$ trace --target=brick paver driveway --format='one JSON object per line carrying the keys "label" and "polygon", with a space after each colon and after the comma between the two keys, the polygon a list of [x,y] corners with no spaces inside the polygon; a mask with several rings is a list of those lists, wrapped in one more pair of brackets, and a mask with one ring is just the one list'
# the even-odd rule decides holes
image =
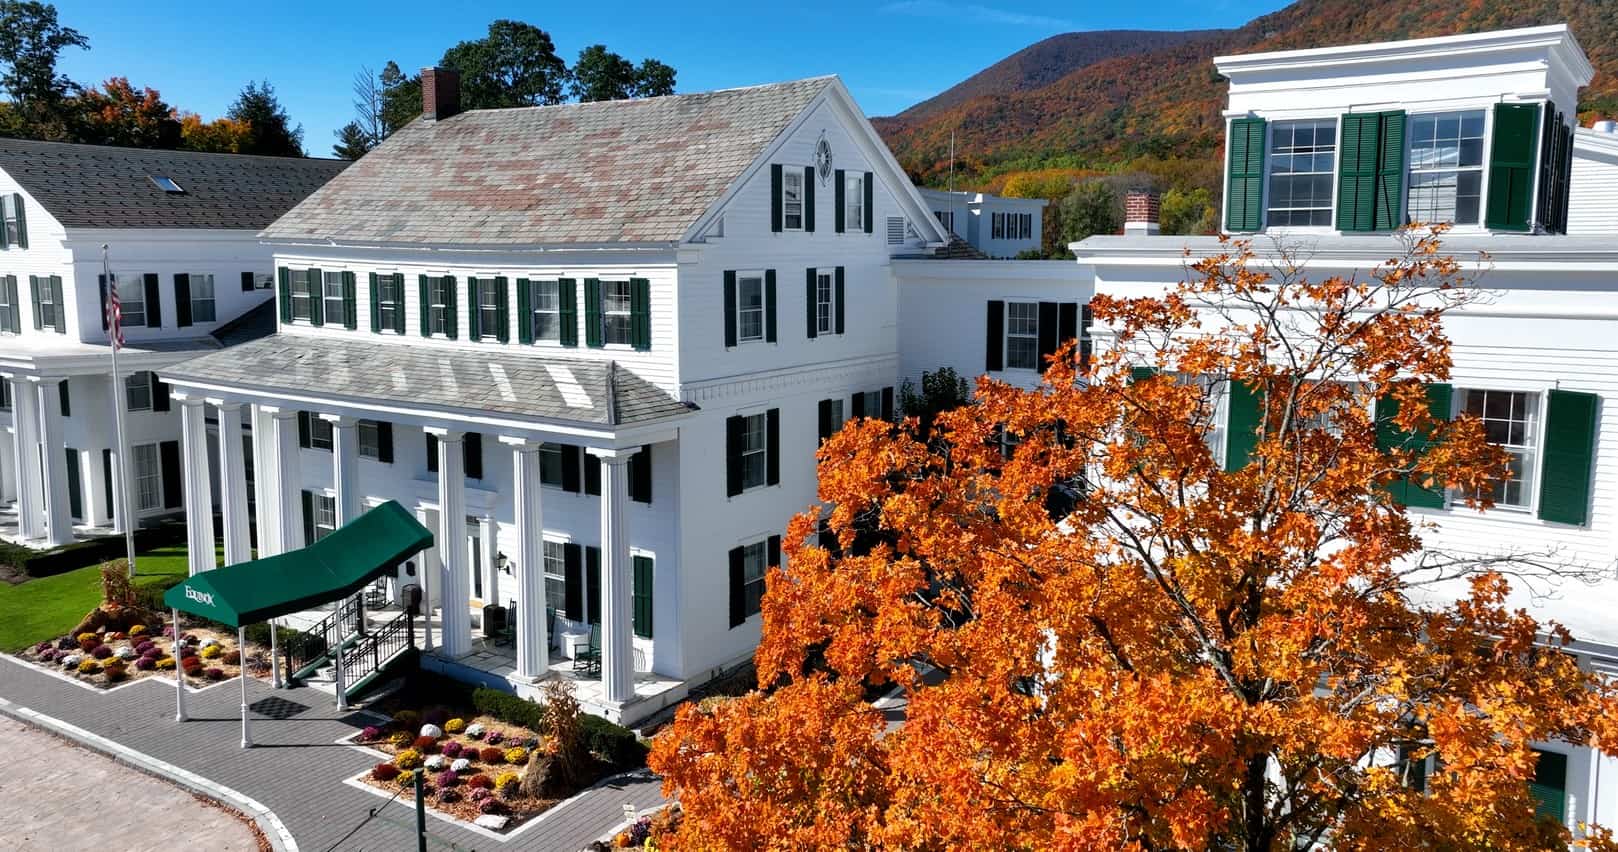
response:
{"label": "brick paver driveway", "polygon": [[[392,852],[415,848],[412,808],[401,798],[367,821],[369,811],[386,800],[342,782],[375,763],[371,755],[335,743],[372,721],[360,713],[337,714],[331,696],[308,688],[274,690],[255,680],[248,696],[256,711],[253,727],[255,749],[240,749],[239,683],[233,679],[188,696],[189,723],[175,723],[173,682],[140,682],[109,693],[91,691],[0,655],[0,698],[79,727],[237,791],[276,813],[304,852],[329,850]],[[643,809],[660,803],[659,782],[648,776],[605,785],[546,814],[541,821],[504,842],[428,816],[429,848],[469,850],[549,850],[573,852],[623,822],[624,803]],[[97,814],[114,808],[120,824],[128,813],[115,790],[104,790],[80,812],[79,822],[96,822]],[[212,844],[192,842],[190,821],[172,812],[157,818],[168,825],[169,838],[185,837],[185,842],[167,848],[215,848]],[[37,798],[26,790],[7,790],[4,798],[30,805]],[[118,843],[85,845],[89,848],[125,848]]]}

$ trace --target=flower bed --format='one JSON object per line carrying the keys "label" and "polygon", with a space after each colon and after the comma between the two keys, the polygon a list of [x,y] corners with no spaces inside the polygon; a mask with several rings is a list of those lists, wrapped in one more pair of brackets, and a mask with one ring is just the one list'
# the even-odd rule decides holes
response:
{"label": "flower bed", "polygon": [[[520,724],[478,712],[470,706],[397,707],[388,725],[366,727],[354,740],[382,752],[389,757],[363,774],[356,780],[389,793],[413,786],[419,774],[424,782],[427,805],[457,819],[475,821],[487,815],[506,819],[497,830],[509,831],[616,770],[612,763],[591,752],[570,684],[558,684],[549,692],[552,708],[525,702],[539,710],[517,716],[530,724]],[[552,725],[570,732],[567,745],[546,734]]]}
{"label": "flower bed", "polygon": [[[190,685],[201,686],[238,676],[242,669],[242,654],[234,635],[204,627],[184,631],[181,635],[184,651],[178,661],[173,657],[172,627],[160,619],[151,619],[151,624],[134,624],[122,631],[111,625],[38,643],[20,652],[18,656],[37,665],[50,667],[88,684],[105,688],[153,676],[172,678],[176,666],[183,669]],[[267,651],[251,644],[247,650],[247,665],[250,676],[268,677]]]}

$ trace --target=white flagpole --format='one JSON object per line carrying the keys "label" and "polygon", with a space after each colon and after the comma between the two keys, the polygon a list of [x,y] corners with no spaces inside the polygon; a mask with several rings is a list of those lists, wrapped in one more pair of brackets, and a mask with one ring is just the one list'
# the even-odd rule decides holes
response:
{"label": "white flagpole", "polygon": [[[112,368],[111,380],[112,390],[111,394],[115,415],[117,450],[119,505],[126,546],[126,563],[128,575],[132,578],[136,573],[136,561],[134,541],[135,514],[130,498],[128,471],[128,445],[125,427],[125,394],[118,365],[118,352],[121,347],[116,339],[121,330],[113,325],[110,314],[107,318]],[[117,284],[111,275],[108,258],[108,246],[104,243],[101,247],[103,266],[103,278],[109,288],[116,288]],[[103,310],[108,311],[110,306],[104,303]]]}

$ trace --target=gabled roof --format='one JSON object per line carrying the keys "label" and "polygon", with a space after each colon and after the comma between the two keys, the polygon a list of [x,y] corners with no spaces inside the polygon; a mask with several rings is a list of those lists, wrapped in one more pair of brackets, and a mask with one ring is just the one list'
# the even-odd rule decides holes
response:
{"label": "gabled roof", "polygon": [[[0,138],[0,168],[66,228],[169,228],[257,230],[265,227],[350,165],[347,161],[127,148]],[[183,192],[173,193],[160,188],[153,178],[170,178]]]}
{"label": "gabled roof", "polygon": [[783,83],[655,98],[464,112],[436,122],[422,117],[399,131],[263,232],[267,239],[496,246],[521,246],[676,242],[766,148],[835,78],[821,77]]}
{"label": "gabled roof", "polygon": [[275,335],[233,346],[158,370],[163,379],[177,383],[226,383],[265,392],[358,398],[400,405],[422,405],[611,426],[648,422],[689,413],[686,405],[614,361],[582,359],[546,358],[502,348],[473,349],[376,343],[333,335]]}

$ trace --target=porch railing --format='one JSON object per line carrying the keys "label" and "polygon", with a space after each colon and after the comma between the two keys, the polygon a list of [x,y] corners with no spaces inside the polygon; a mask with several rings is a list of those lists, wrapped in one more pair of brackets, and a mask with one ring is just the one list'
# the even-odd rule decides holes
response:
{"label": "porch railing", "polygon": [[414,633],[411,614],[407,611],[358,638],[353,645],[345,648],[344,655],[345,682],[350,685],[346,689],[351,694],[364,686],[367,678],[379,671],[398,655],[414,645]]}
{"label": "porch railing", "polygon": [[358,596],[349,596],[340,601],[336,609],[310,628],[289,638],[284,649],[286,668],[292,680],[300,680],[322,666],[336,644],[364,630],[364,608]]}

